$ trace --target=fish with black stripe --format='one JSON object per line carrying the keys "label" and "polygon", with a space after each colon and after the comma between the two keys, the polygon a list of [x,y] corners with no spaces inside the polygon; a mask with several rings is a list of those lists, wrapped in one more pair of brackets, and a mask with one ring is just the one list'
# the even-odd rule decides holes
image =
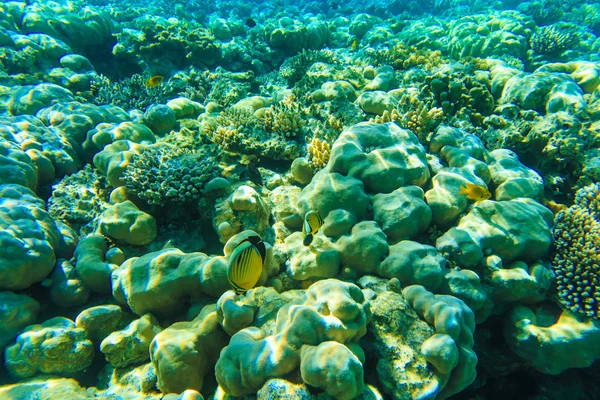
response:
{"label": "fish with black stripe", "polygon": [[231,254],[229,259],[228,274],[229,283],[236,294],[243,294],[255,286],[261,276],[266,256],[266,247],[261,238],[257,235],[252,235],[240,242]]}
{"label": "fish with black stripe", "polygon": [[310,211],[305,215],[304,222],[302,231],[303,237],[303,242],[304,246],[308,246],[313,242],[314,236],[318,231],[324,222],[320,215],[314,211]]}

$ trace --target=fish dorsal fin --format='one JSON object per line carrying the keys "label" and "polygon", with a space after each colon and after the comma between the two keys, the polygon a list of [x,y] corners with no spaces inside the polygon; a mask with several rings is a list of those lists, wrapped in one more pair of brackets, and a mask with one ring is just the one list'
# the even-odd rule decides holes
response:
{"label": "fish dorsal fin", "polygon": [[260,236],[256,235],[252,235],[247,238],[244,240],[250,242],[259,252],[261,256],[263,264],[264,264],[266,257],[266,247]]}

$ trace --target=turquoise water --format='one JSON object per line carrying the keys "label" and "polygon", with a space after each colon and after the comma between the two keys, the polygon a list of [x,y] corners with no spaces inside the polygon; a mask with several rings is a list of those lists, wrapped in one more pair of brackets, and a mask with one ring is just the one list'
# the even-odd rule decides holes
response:
{"label": "turquoise water", "polygon": [[0,2],[0,399],[215,399],[238,398],[277,399],[600,399],[598,360],[600,356],[600,39],[600,3],[593,1],[337,1],[87,1]]}

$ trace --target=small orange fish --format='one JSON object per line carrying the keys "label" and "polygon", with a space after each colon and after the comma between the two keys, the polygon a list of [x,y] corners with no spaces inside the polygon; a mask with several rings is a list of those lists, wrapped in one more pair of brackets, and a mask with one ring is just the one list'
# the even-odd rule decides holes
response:
{"label": "small orange fish", "polygon": [[159,75],[155,75],[157,76],[153,76],[146,80],[145,84],[147,88],[154,88],[158,86],[164,81],[164,77]]}
{"label": "small orange fish", "polygon": [[459,194],[464,194],[468,199],[473,201],[478,202],[489,199],[492,196],[488,189],[484,186],[468,183],[465,186],[461,186],[460,189]]}
{"label": "small orange fish", "polygon": [[351,44],[351,49],[353,52],[357,51],[359,42],[358,39],[354,39]]}

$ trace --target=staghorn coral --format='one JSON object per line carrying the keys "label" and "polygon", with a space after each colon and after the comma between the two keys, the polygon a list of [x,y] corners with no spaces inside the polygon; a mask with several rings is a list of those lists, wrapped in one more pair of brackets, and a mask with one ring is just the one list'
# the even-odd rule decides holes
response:
{"label": "staghorn coral", "polygon": [[596,183],[587,186],[577,191],[574,205],[558,214],[554,231],[555,247],[555,254],[553,264],[557,285],[559,301],[565,307],[574,312],[580,313],[590,317],[600,318],[600,257],[598,252],[600,247],[600,184]]}
{"label": "staghorn coral", "polygon": [[563,25],[552,25],[543,27],[536,31],[530,38],[530,45],[534,52],[549,56],[555,56],[559,55],[566,50],[575,46],[581,41],[581,37],[574,27]]}
{"label": "staghorn coral", "polygon": [[141,152],[125,170],[123,177],[126,187],[131,190],[139,197],[151,204],[164,205],[168,203],[184,203],[197,200],[202,196],[205,184],[213,178],[219,176],[219,170],[217,160],[212,147],[205,146],[198,150],[181,149],[170,146],[163,147],[149,147]]}
{"label": "staghorn coral", "polygon": [[102,75],[97,76],[91,81],[88,101],[97,105],[103,105],[108,104],[126,109],[135,109],[144,110],[152,104],[163,104],[172,98],[183,97],[196,101],[205,101],[214,85],[215,78],[221,75],[205,70],[201,71],[194,68],[190,68],[185,71],[178,72],[161,84],[153,88],[146,86],[147,77],[135,73],[130,77],[117,80],[113,80],[106,76]]}

